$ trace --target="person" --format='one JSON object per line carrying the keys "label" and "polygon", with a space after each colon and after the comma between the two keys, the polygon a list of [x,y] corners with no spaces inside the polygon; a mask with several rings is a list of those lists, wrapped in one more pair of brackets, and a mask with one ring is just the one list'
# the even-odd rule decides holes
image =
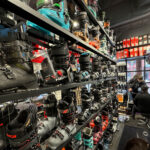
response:
{"label": "person", "polygon": [[150,146],[145,140],[138,138],[134,138],[132,139],[127,142],[125,147],[124,150],[150,150]]}
{"label": "person", "polygon": [[150,106],[150,94],[148,93],[148,89],[147,85],[143,85],[141,89],[142,90],[141,93],[138,93],[135,98],[134,101],[133,111],[132,116],[133,114],[133,120],[135,118],[135,114],[136,112],[149,113],[150,115],[150,108],[149,110]]}
{"label": "person", "polygon": [[147,84],[144,82],[146,81],[144,81],[142,76],[138,74],[136,74],[128,83],[128,91],[131,92],[133,99],[134,101],[134,99],[138,93],[139,93],[142,86]]}

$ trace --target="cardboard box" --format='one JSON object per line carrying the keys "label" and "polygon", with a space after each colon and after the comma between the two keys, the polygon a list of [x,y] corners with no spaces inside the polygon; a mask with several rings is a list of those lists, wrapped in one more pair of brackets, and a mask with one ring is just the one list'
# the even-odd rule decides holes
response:
{"label": "cardboard box", "polygon": [[124,49],[124,58],[126,58],[130,57],[129,49]]}
{"label": "cardboard box", "polygon": [[139,45],[138,36],[136,36],[135,39],[135,46],[138,46]]}
{"label": "cardboard box", "polygon": [[126,43],[127,47],[126,45],[127,48],[131,47],[131,40],[129,39],[126,40]]}
{"label": "cardboard box", "polygon": [[120,59],[120,54],[118,50],[116,53],[116,56],[117,60]]}
{"label": "cardboard box", "polygon": [[120,41],[120,49],[124,48],[123,47],[123,41]]}
{"label": "cardboard box", "polygon": [[147,52],[145,53],[149,54],[150,52],[150,45],[148,45],[147,48]]}
{"label": "cardboard box", "polygon": [[139,56],[139,48],[134,48],[134,54],[135,58],[137,56]]}
{"label": "cardboard box", "polygon": [[130,49],[130,57],[134,57],[134,49],[132,49],[134,48]]}
{"label": "cardboard box", "polygon": [[148,44],[150,44],[150,34],[148,34]]}
{"label": "cardboard box", "polygon": [[143,35],[143,40],[142,38],[143,44],[143,45],[146,44],[148,44],[148,35]]}
{"label": "cardboard box", "polygon": [[127,39],[124,39],[123,42],[123,48],[126,48],[127,46]]}
{"label": "cardboard box", "polygon": [[143,43],[143,37],[141,36],[139,36],[138,41],[139,45],[142,45]]}
{"label": "cardboard box", "polygon": [[129,40],[131,40],[131,47],[135,46],[135,37],[133,37]]}
{"label": "cardboard box", "polygon": [[141,56],[145,55],[145,51],[146,52],[144,47],[139,47],[139,56]]}

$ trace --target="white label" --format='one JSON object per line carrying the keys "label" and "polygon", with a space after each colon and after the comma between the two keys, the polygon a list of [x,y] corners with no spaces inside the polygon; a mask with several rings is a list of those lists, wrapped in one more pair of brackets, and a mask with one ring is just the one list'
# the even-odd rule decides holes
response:
{"label": "white label", "polygon": [[33,63],[33,67],[34,73],[36,73],[40,71],[41,69],[42,71],[42,68],[41,63]]}
{"label": "white label", "polygon": [[57,100],[60,101],[62,98],[62,91],[60,89],[59,91],[55,91],[55,95]]}
{"label": "white label", "polygon": [[55,39],[58,40],[61,38],[56,34],[55,35]]}

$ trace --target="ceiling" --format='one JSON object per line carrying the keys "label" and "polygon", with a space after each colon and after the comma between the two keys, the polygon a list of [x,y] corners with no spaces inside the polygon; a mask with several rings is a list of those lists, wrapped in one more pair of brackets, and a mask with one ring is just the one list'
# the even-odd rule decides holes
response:
{"label": "ceiling", "polygon": [[111,20],[111,24],[114,25],[129,19],[142,15],[146,13],[150,12],[150,0],[100,0],[100,4],[102,9],[103,10],[107,12],[107,17]]}
{"label": "ceiling", "polygon": [[125,38],[128,38],[134,36],[141,35],[145,34],[150,33],[150,0],[99,0],[100,5],[102,9],[102,10],[106,11],[107,18],[111,21],[111,26],[115,31],[117,36],[117,40],[121,40]]}

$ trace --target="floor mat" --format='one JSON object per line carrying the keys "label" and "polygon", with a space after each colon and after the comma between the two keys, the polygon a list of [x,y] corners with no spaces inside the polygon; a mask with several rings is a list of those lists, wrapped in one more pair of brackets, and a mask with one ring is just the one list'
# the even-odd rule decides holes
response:
{"label": "floor mat", "polygon": [[128,140],[129,140],[136,137],[137,138],[141,138],[148,142],[150,142],[150,130],[144,128],[136,127],[125,125],[123,132],[121,136],[121,138],[118,146],[118,150],[124,150],[124,148]]}

